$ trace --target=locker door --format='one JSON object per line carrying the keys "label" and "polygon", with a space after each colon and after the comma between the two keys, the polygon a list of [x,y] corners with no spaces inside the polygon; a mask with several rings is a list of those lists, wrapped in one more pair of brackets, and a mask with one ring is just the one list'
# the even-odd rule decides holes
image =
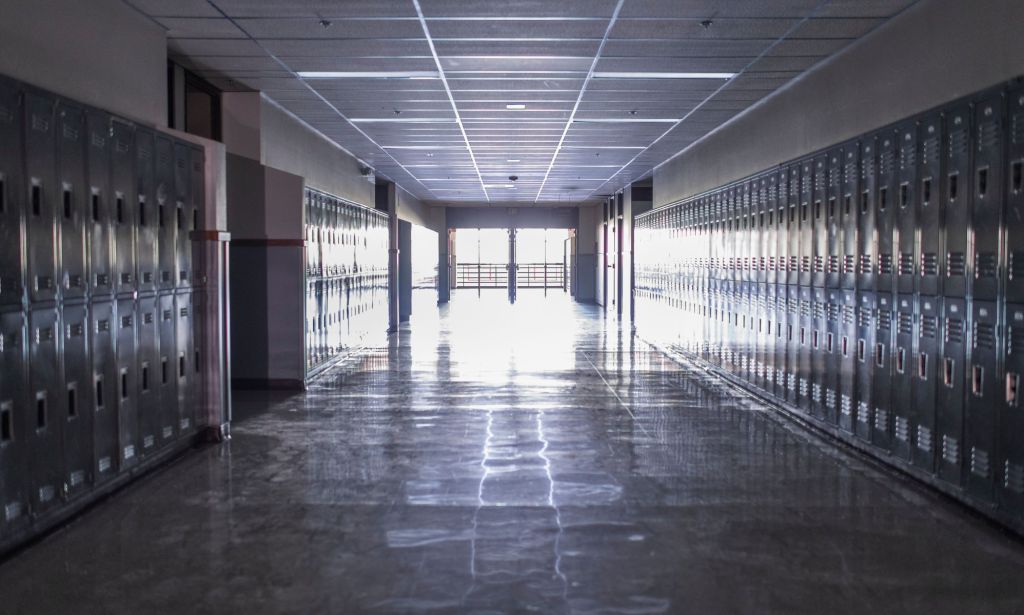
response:
{"label": "locker door", "polygon": [[158,269],[159,237],[162,227],[167,224],[166,197],[157,185],[155,174],[156,145],[153,132],[147,129],[139,128],[136,133],[135,168],[135,183],[136,189],[133,195],[136,200],[136,208],[128,207],[134,214],[132,219],[136,227],[136,244],[138,271],[138,288],[140,292],[151,293],[157,289],[159,273]]}
{"label": "locker door", "polygon": [[136,407],[139,416],[138,421],[141,446],[140,454],[145,457],[156,451],[163,444],[162,428],[170,423],[161,414],[161,405],[159,379],[160,363],[159,302],[156,296],[140,296],[135,305],[136,339],[136,378],[135,382],[136,396]]}
{"label": "locker door", "polygon": [[787,397],[786,389],[787,379],[787,369],[786,354],[788,341],[786,336],[787,320],[787,286],[778,283],[775,287],[774,338],[774,364],[775,374],[773,380],[773,393],[776,398],[784,401]]}
{"label": "locker door", "polygon": [[996,387],[1003,382],[998,372],[997,307],[994,302],[974,301],[971,307],[971,332],[970,367],[967,375],[967,392],[965,410],[964,448],[967,474],[966,487],[971,494],[986,501],[994,499],[994,474],[992,465],[995,459],[996,415],[999,401]]}
{"label": "locker door", "polygon": [[183,432],[194,431],[196,411],[196,379],[201,365],[197,347],[194,342],[194,313],[195,307],[192,293],[175,295],[175,305],[178,317],[176,326],[178,362],[178,380],[177,384],[178,400],[178,427]]}
{"label": "locker door", "polygon": [[797,290],[799,306],[796,337],[797,345],[797,359],[798,401],[799,407],[808,413],[812,413],[812,399],[811,395],[813,375],[812,356],[812,336],[815,324],[812,302],[813,302],[812,291],[809,287],[800,286]]}
{"label": "locker door", "polygon": [[135,206],[133,202],[137,193],[135,183],[135,133],[131,126],[118,121],[112,121],[111,182],[110,207],[114,238],[114,259],[115,291],[119,294],[130,293],[136,291]]}
{"label": "locker door", "polygon": [[872,379],[873,385],[872,399],[873,403],[873,419],[872,442],[877,446],[885,450],[892,450],[892,431],[893,433],[891,399],[894,363],[893,358],[893,331],[894,308],[892,294],[877,292],[875,314],[876,318],[875,343],[872,359],[872,365],[874,372]]}
{"label": "locker door", "polygon": [[827,288],[834,289],[839,288],[843,272],[842,264],[843,260],[844,239],[843,234],[843,214],[841,208],[841,201],[843,185],[843,167],[844,161],[842,148],[835,148],[828,155],[827,197],[825,210],[826,220],[826,230],[825,247],[827,254],[825,284]]}
{"label": "locker door", "polygon": [[195,207],[193,201],[193,150],[188,144],[178,141],[175,145],[175,184],[177,193],[176,204],[176,235],[177,239],[176,252],[175,280],[178,288],[189,288],[192,283],[192,245],[190,233],[193,229]]}
{"label": "locker door", "polygon": [[763,354],[763,381],[762,388],[770,394],[774,394],[775,390],[776,360],[776,331],[778,322],[777,318],[778,312],[777,303],[777,287],[773,283],[764,285],[765,298],[764,307],[762,311],[765,322],[763,336],[764,343]]}
{"label": "locker door", "polygon": [[751,182],[754,190],[752,208],[755,224],[755,244],[753,248],[753,260],[751,265],[753,273],[752,280],[761,284],[768,283],[768,260],[773,250],[774,240],[768,224],[767,199],[767,179],[763,176]]}
{"label": "locker door", "polygon": [[762,253],[764,257],[764,281],[768,284],[776,284],[777,260],[777,232],[775,220],[777,201],[773,196],[776,178],[774,173],[761,179],[762,216],[764,216],[762,242]]}
{"label": "locker door", "polygon": [[200,230],[203,225],[203,217],[205,213],[205,154],[203,148],[193,147],[191,151],[191,168],[190,181],[191,209],[186,221],[187,232],[179,237],[179,255],[182,260],[181,270],[188,270],[187,283],[183,287],[201,283],[195,278],[198,268],[195,259],[194,248],[191,233]]}
{"label": "locker door", "polygon": [[112,218],[109,207],[110,201],[111,124],[109,114],[90,109],[87,113],[86,162],[88,179],[85,191],[86,199],[83,209],[89,248],[89,290],[93,297],[109,297],[114,291]]}
{"label": "locker door", "polygon": [[838,421],[840,393],[840,377],[842,370],[842,357],[840,353],[840,340],[842,333],[841,317],[843,305],[843,293],[837,289],[829,289],[826,296],[826,328],[822,342],[822,353],[825,359],[824,364],[824,377],[822,381],[824,392],[824,403],[823,414],[825,421],[832,425],[837,425]]}
{"label": "locker door", "polygon": [[971,220],[970,212],[971,106],[960,102],[944,113],[945,124],[944,165],[945,176],[940,194],[944,204],[942,210],[943,242],[945,257],[941,264],[942,290],[946,297],[962,297],[966,295],[967,284],[969,232]]}
{"label": "locker door", "polygon": [[931,473],[935,470],[936,394],[939,373],[941,341],[939,337],[941,314],[941,297],[924,295],[917,298],[918,307],[917,352],[915,367],[912,419],[911,427],[913,438],[913,464]]}
{"label": "locker door", "polygon": [[1005,156],[1004,148],[1005,94],[999,90],[984,97],[974,106],[975,148],[973,159],[973,188],[972,229],[974,253],[974,263],[972,296],[977,300],[996,300],[1000,274],[1000,230],[1004,198]]}
{"label": "locker door", "polygon": [[23,178],[22,147],[22,94],[15,84],[0,78],[0,141],[6,145],[0,149],[0,305],[21,304],[24,293],[24,272],[22,256],[24,246],[23,205],[23,195],[21,182]]}
{"label": "locker door", "polygon": [[878,247],[877,230],[875,225],[876,211],[876,195],[878,188],[876,145],[875,136],[862,138],[860,150],[859,193],[857,200],[858,238],[857,254],[859,258],[858,263],[856,286],[858,290],[874,291],[876,287],[875,265],[877,261]]}
{"label": "locker door", "polygon": [[116,398],[119,427],[120,465],[121,469],[133,467],[138,463],[140,430],[137,400],[136,326],[135,303],[134,299],[122,299],[117,301],[116,324],[117,328],[115,342],[117,380],[113,388]]}
{"label": "locker door", "polygon": [[775,282],[779,285],[784,285],[788,283],[789,238],[788,233],[788,212],[786,192],[786,179],[787,175],[784,170],[773,174],[770,197],[770,202],[775,208],[776,268]]}
{"label": "locker door", "polygon": [[33,92],[25,95],[26,124],[25,129],[25,197],[26,211],[29,299],[32,303],[56,300],[57,296],[58,275],[56,209],[59,198],[56,177],[56,171],[55,102],[47,96]]}
{"label": "locker door", "polygon": [[91,390],[91,396],[94,410],[93,423],[93,473],[96,484],[100,484],[116,475],[119,457],[118,450],[119,422],[116,408],[115,387],[117,380],[116,357],[114,351],[114,304],[110,302],[95,302],[90,305],[89,331],[91,338],[91,377],[87,385]]}
{"label": "locker door", "polygon": [[811,359],[810,379],[810,406],[812,414],[820,420],[827,420],[827,413],[825,405],[825,391],[827,379],[827,356],[826,347],[828,339],[828,300],[825,289],[819,288],[812,288],[811,293],[812,325],[809,332],[810,338],[809,342]]}
{"label": "locker door", "polygon": [[856,379],[857,404],[854,414],[856,420],[855,429],[856,436],[871,442],[874,404],[873,397],[874,390],[873,378],[876,371],[875,366],[876,329],[877,321],[875,312],[876,304],[876,294],[870,291],[864,291],[857,294],[857,338],[854,350],[857,362]]}
{"label": "locker door", "polygon": [[915,327],[916,313],[916,302],[913,294],[898,294],[896,301],[895,345],[892,357],[892,384],[891,405],[893,417],[893,452],[898,458],[909,461],[912,459],[913,427],[917,423],[913,397],[917,364],[915,359],[918,353],[915,343],[917,337]]}
{"label": "locker door", "polygon": [[27,421],[30,426],[28,435],[29,467],[32,477],[31,506],[34,514],[42,513],[59,505],[62,499],[65,468],[62,445],[63,418],[65,411],[65,396],[60,351],[61,342],[59,312],[55,307],[33,309],[30,314],[30,404]]}
{"label": "locker door", "polygon": [[840,331],[838,342],[838,355],[840,363],[839,384],[839,412],[838,419],[839,427],[850,434],[856,431],[856,414],[858,399],[857,383],[858,355],[858,313],[859,309],[857,292],[851,290],[842,290],[841,297]]}
{"label": "locker door", "polygon": [[942,342],[936,389],[936,417],[938,465],[938,474],[943,480],[958,485],[962,484],[963,463],[962,456],[965,387],[967,380],[965,335],[967,319],[966,304],[963,299],[946,297],[943,302],[942,313]]}
{"label": "locker door", "polygon": [[858,233],[859,225],[858,221],[859,201],[861,193],[859,182],[860,176],[860,144],[855,140],[844,145],[842,149],[843,153],[840,218],[840,224],[843,230],[842,237],[842,270],[840,284],[843,289],[854,290],[857,282],[859,238]]}
{"label": "locker door", "polygon": [[938,111],[927,115],[919,122],[918,133],[921,155],[918,170],[918,179],[915,193],[917,205],[916,214],[919,231],[918,281],[917,292],[923,295],[934,296],[940,294],[939,257],[941,250],[941,226],[940,209],[941,205],[940,190],[943,177],[941,148],[942,140],[942,115]]}
{"label": "locker door", "polygon": [[813,162],[813,175],[811,201],[811,209],[812,259],[811,285],[817,288],[825,287],[827,264],[830,251],[828,242],[829,212],[828,192],[830,160],[828,155],[816,156]]}
{"label": "locker door", "polygon": [[875,225],[877,246],[876,290],[880,292],[890,292],[894,290],[895,253],[894,238],[896,211],[899,207],[896,133],[887,129],[878,133],[875,140],[877,152],[877,181]]}
{"label": "locker door", "polygon": [[155,374],[155,383],[159,390],[160,410],[160,437],[166,441],[174,438],[180,421],[178,403],[178,379],[176,375],[178,358],[177,317],[174,295],[165,294],[158,298],[159,360]]}
{"label": "locker door", "polygon": [[800,172],[799,189],[798,198],[799,208],[797,217],[799,230],[799,273],[798,282],[800,286],[811,287],[813,278],[814,238],[813,196],[814,164],[814,160],[806,160],[799,164]]}
{"label": "locker door", "polygon": [[155,162],[156,200],[160,209],[158,231],[157,288],[161,290],[173,290],[176,286],[177,270],[177,230],[181,206],[177,198],[175,149],[173,141],[167,136],[158,133],[155,140]]}
{"label": "locker door", "polygon": [[787,277],[787,283],[792,286],[798,286],[800,282],[800,260],[801,256],[800,235],[800,164],[792,164],[787,167],[786,201],[787,213],[788,260]]}
{"label": "locker door", "polygon": [[1006,209],[1007,266],[1004,271],[1006,300],[1015,303],[1024,303],[1024,86],[1019,86],[1009,92],[1008,166]]}
{"label": "locker door", "polygon": [[73,305],[63,307],[62,324],[64,368],[64,413],[60,418],[64,423],[62,431],[65,465],[65,492],[71,496],[88,488],[92,484],[94,407],[90,362],[89,317],[86,305]]}
{"label": "locker door", "polygon": [[28,500],[31,483],[27,467],[29,458],[27,448],[34,425],[28,392],[27,335],[27,323],[23,312],[0,313],[0,372],[3,376],[0,380],[0,468],[4,468],[0,475],[0,539],[11,535],[28,523]]}
{"label": "locker door", "polygon": [[917,191],[919,184],[918,174],[920,167],[918,137],[918,121],[908,121],[896,129],[897,161],[896,191],[893,196],[895,223],[894,248],[896,255],[896,290],[900,293],[914,293],[916,278],[917,233],[918,227],[917,215],[918,205]]}
{"label": "locker door", "polygon": [[61,269],[61,291],[64,299],[80,299],[85,296],[88,277],[86,269],[86,229],[84,213],[86,201],[86,187],[85,142],[86,133],[85,115],[81,108],[62,102],[58,107],[58,198],[57,213],[60,241],[60,254],[58,259]]}
{"label": "locker door", "polygon": [[1020,515],[1024,510],[1024,415],[1021,411],[1020,397],[1021,393],[1021,376],[1024,372],[1024,304],[1011,304],[1006,306],[1006,334],[1003,340],[1005,361],[1005,386],[1001,396],[997,449],[1000,454],[996,465],[997,477],[997,499],[999,507],[1010,513]]}

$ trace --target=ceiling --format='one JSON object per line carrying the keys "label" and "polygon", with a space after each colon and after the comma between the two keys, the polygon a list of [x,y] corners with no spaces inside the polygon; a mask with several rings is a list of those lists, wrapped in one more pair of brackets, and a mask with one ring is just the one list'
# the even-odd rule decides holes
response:
{"label": "ceiling", "polygon": [[[811,67],[882,24],[915,0],[177,0],[124,0],[167,29],[171,57],[224,90],[258,90],[422,200],[455,204],[565,204],[593,202],[650,173],[652,169]],[[310,72],[331,72],[330,78],[314,78]]]}

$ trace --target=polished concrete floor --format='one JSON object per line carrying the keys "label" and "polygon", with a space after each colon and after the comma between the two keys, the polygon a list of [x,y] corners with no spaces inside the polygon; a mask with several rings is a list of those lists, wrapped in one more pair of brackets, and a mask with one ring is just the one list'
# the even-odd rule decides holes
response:
{"label": "polished concrete floor", "polygon": [[462,292],[439,315],[428,301],[418,304],[412,327],[383,348],[331,371],[303,396],[239,394],[233,441],[202,449],[134,485],[0,566],[0,613],[524,613],[1024,613],[1024,546],[929,490],[899,478],[790,425],[718,382],[668,361],[589,307],[525,292],[512,308],[499,293]]}

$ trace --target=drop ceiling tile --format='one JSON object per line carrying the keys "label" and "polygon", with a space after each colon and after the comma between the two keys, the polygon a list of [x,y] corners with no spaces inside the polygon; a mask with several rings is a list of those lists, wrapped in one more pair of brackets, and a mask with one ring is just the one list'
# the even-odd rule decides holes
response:
{"label": "drop ceiling tile", "polygon": [[688,18],[711,19],[742,18],[769,18],[804,17],[819,4],[819,0],[716,0],[712,2],[705,0],[631,0],[623,5],[622,17],[659,18]]}
{"label": "drop ceiling tile", "polygon": [[166,35],[170,38],[245,38],[246,34],[237,27],[229,20],[225,18],[199,18],[163,17],[156,20],[167,30]]}
{"label": "drop ceiling tile", "polygon": [[190,56],[263,56],[267,53],[256,43],[247,39],[219,39],[173,38],[168,41],[169,50],[175,54]]}
{"label": "drop ceiling tile", "polygon": [[342,58],[403,58],[407,57],[424,58],[432,58],[429,46],[426,39],[380,39],[374,38],[352,39],[271,39],[259,39],[262,46],[270,53],[281,56],[296,56]]}
{"label": "drop ceiling tile", "polygon": [[524,20],[506,19],[484,20],[457,20],[429,19],[428,25],[432,38],[439,42],[449,39],[595,39],[599,41],[604,35],[607,25],[607,20],[598,19],[592,20]]}
{"label": "drop ceiling tile", "polygon": [[412,3],[407,0],[345,0],[341,2],[334,0],[216,0],[217,6],[231,17],[270,17],[274,18],[291,17],[323,18],[390,17],[416,17]]}
{"label": "drop ceiling tile", "polygon": [[132,5],[140,11],[152,17],[200,17],[219,18],[223,17],[207,0],[177,0],[170,2],[163,0],[126,0],[128,4]]}
{"label": "drop ceiling tile", "polygon": [[306,18],[240,18],[235,20],[239,26],[251,36],[260,39],[268,38],[287,39],[336,39],[340,40],[376,38],[399,39],[408,39],[423,38],[423,32],[419,20],[414,17],[403,19],[353,19],[337,17],[327,20],[330,24],[325,27],[320,17]]}
{"label": "drop ceiling tile", "polygon": [[722,39],[778,39],[800,20],[791,18],[727,19],[715,21],[706,28],[702,24],[703,18],[673,19],[658,18],[660,19],[620,19],[612,29],[610,39],[638,39],[643,40],[672,39],[691,39],[695,41]]}

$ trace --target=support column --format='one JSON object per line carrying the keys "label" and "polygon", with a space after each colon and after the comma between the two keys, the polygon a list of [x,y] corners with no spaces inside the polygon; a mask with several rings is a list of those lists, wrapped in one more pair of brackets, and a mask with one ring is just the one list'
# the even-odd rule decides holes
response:
{"label": "support column", "polygon": [[386,187],[386,209],[389,219],[389,318],[388,333],[393,333],[398,331],[400,321],[399,304],[399,230],[397,188],[393,182],[387,182]]}
{"label": "support column", "polygon": [[409,322],[412,311],[412,286],[413,282],[412,275],[412,224],[408,221],[398,220],[399,261],[399,322]]}

